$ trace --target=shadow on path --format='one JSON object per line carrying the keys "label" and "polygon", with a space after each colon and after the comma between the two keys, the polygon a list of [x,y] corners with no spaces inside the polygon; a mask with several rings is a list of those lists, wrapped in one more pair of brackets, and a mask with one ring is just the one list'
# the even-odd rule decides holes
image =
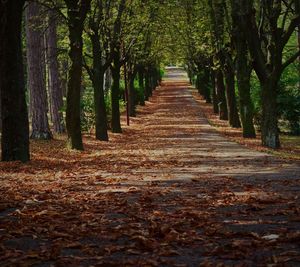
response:
{"label": "shadow on path", "polygon": [[20,165],[13,169],[3,165],[0,181],[0,266],[218,266],[295,266],[300,265],[300,253],[299,166],[263,153],[250,150],[225,138],[209,125],[198,105],[189,92],[186,74],[181,70],[171,68],[161,87],[156,90],[150,102],[139,111],[130,128],[125,128],[124,135],[113,135],[110,144],[100,144],[89,138],[85,138],[86,153],[62,156],[55,153],[32,160],[30,173],[24,171],[24,167]]}

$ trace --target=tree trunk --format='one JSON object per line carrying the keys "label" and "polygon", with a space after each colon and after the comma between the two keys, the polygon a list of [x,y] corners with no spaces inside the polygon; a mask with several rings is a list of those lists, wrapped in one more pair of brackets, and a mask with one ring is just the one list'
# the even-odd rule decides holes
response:
{"label": "tree trunk", "polygon": [[[298,58],[298,72],[299,80],[298,85],[300,91],[300,55]],[[298,31],[297,36],[298,38],[297,37],[298,41],[298,48],[300,52],[300,25],[298,27]]]}
{"label": "tree trunk", "polygon": [[240,24],[239,24],[242,18],[238,8],[239,0],[234,0],[231,4],[233,8],[231,13],[232,19],[234,25],[232,31],[233,38],[232,39],[235,46],[236,54],[236,72],[239,97],[240,116],[242,125],[243,135],[244,138],[255,138],[256,134],[253,121],[254,113],[253,102],[252,104],[250,89],[251,87],[250,80],[252,69],[252,65],[249,58],[249,55],[246,36],[245,35]]}
{"label": "tree trunk", "polygon": [[0,1],[0,59],[0,70],[1,74],[0,79],[1,103],[2,113],[2,136],[1,140],[2,152],[2,161],[15,161],[19,160],[23,162],[30,160],[29,149],[29,128],[27,108],[25,97],[25,85],[24,81],[21,34],[22,16],[24,1],[22,0],[12,0],[8,1]]}
{"label": "tree trunk", "polygon": [[145,101],[149,101],[149,97],[150,97],[152,93],[150,81],[151,77],[150,79],[150,76],[148,68],[145,72]]}
{"label": "tree trunk", "polygon": [[201,78],[199,72],[196,76],[196,78],[195,85],[199,95],[203,97],[203,92],[201,82]]}
{"label": "tree trunk", "polygon": [[246,70],[242,69],[248,65],[239,65],[239,63],[237,63],[237,79],[239,95],[240,110],[241,122],[242,122],[243,136],[245,138],[255,138],[256,136],[255,130],[253,122],[253,104],[251,99],[250,90],[250,76],[248,70]]}
{"label": "tree trunk", "polygon": [[114,63],[112,69],[111,67],[113,81],[112,85],[111,94],[112,115],[111,127],[113,133],[122,133],[122,131],[120,119],[120,108],[119,104],[120,88],[120,67],[121,69],[120,62],[120,54],[117,50],[113,58]]}
{"label": "tree trunk", "polygon": [[[1,101],[2,103],[1,98],[1,83],[0,85],[0,134],[2,130],[2,114],[1,116],[2,112],[2,108]],[[0,65],[0,69],[1,71],[1,67]],[[1,78],[0,81],[1,82]]]}
{"label": "tree trunk", "polygon": [[224,73],[226,84],[226,97],[228,113],[229,125],[234,128],[241,128],[238,112],[236,101],[235,90],[235,86],[234,71],[231,67],[227,66],[226,65]]}
{"label": "tree trunk", "polygon": [[128,73],[129,87],[129,114],[131,117],[135,117],[136,115],[136,97],[134,85],[135,75],[136,77],[136,72],[135,67],[131,66],[130,65],[130,69]]}
{"label": "tree trunk", "polygon": [[[300,52],[300,23],[299,23],[297,28],[296,29],[297,39],[298,45],[298,49]],[[300,1],[295,1],[295,8],[296,14],[300,14]],[[299,78],[298,87],[300,91],[300,55],[298,58],[298,74]]]}
{"label": "tree trunk", "polygon": [[145,94],[144,77],[144,71],[142,66],[139,66],[138,73],[139,87],[141,91],[142,89],[142,94],[140,94],[140,98],[139,101],[141,106],[145,106]]}
{"label": "tree trunk", "polygon": [[206,103],[211,103],[211,96],[209,83],[210,81],[210,72],[208,68],[204,68],[203,85],[203,95],[206,101]]}
{"label": "tree trunk", "polygon": [[104,86],[105,94],[111,89],[112,83],[112,79],[111,70],[112,69],[108,68],[105,73],[104,80]]}
{"label": "tree trunk", "polygon": [[226,101],[225,91],[225,87],[223,78],[223,74],[221,70],[219,69],[220,70],[216,70],[215,82],[217,99],[218,103],[219,116],[220,120],[228,120],[228,113]]}
{"label": "tree trunk", "polygon": [[62,110],[63,106],[63,96],[62,85],[59,72],[59,66],[57,56],[57,31],[56,33],[57,27],[57,15],[54,11],[50,10],[48,12],[48,17],[47,42],[47,60],[49,72],[49,84],[50,106],[51,116],[53,124],[54,130],[58,134],[65,132],[64,121]]}
{"label": "tree trunk", "polygon": [[276,81],[275,83],[272,78],[268,77],[262,85],[262,120],[261,131],[262,145],[275,149],[280,147],[279,134],[278,124],[277,111],[277,91],[276,89],[278,85]]}
{"label": "tree trunk", "polygon": [[68,80],[69,70],[69,59],[67,56],[67,58],[63,60],[62,65],[62,72],[61,81],[62,91],[63,97],[66,97],[67,95]]}
{"label": "tree trunk", "polygon": [[247,45],[245,40],[240,40],[237,44],[237,57],[236,61],[237,71],[237,80],[239,95],[240,111],[241,119],[243,130],[243,137],[248,138],[255,138],[256,136],[255,130],[253,122],[253,105],[250,92],[251,84],[250,85],[251,66],[249,66],[247,51]]}
{"label": "tree trunk", "polygon": [[43,22],[40,15],[41,11],[41,8],[39,4],[34,2],[29,2],[25,11],[26,25],[27,53],[28,79],[28,84],[30,92],[30,108],[32,123],[32,128],[31,139],[40,139],[45,140],[53,138],[49,127],[47,112],[47,96],[45,78],[44,44],[44,34],[41,26]]}
{"label": "tree trunk", "polygon": [[93,49],[93,74],[92,80],[94,91],[94,104],[95,114],[96,136],[97,140],[105,141],[109,141],[108,135],[107,128],[107,115],[105,102],[104,89],[104,71],[102,66],[102,62],[100,42],[100,38],[97,34],[91,36],[92,45]]}
{"label": "tree trunk", "polygon": [[213,111],[216,115],[217,114],[219,113],[219,109],[217,97],[216,90],[216,72],[213,70],[211,70],[211,81],[212,95]]}
{"label": "tree trunk", "polygon": [[79,2],[71,0],[65,0],[68,10],[68,21],[69,35],[70,49],[69,54],[71,65],[69,70],[68,81],[67,99],[66,120],[66,124],[68,135],[68,140],[70,148],[78,150],[83,150],[83,146],[81,128],[81,116],[80,103],[81,97],[82,75],[82,56],[83,42],[82,37],[84,21],[85,21],[86,15],[90,7],[90,0]]}

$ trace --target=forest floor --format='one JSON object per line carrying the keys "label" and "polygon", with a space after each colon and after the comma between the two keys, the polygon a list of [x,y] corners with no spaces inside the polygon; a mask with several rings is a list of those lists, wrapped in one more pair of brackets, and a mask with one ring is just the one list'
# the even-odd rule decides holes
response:
{"label": "forest floor", "polygon": [[261,146],[261,138],[260,133],[261,132],[257,131],[257,138],[242,138],[242,128],[232,128],[228,125],[228,121],[220,120],[218,115],[213,112],[212,104],[206,103],[195,88],[191,87],[190,86],[190,90],[194,98],[198,103],[203,113],[208,120],[211,125],[215,127],[217,131],[224,135],[231,140],[248,147],[249,148],[268,153],[284,159],[288,159],[300,161],[300,136],[295,136],[284,133],[280,134],[280,139],[281,145],[280,149],[272,149],[265,147]]}
{"label": "forest floor", "polygon": [[65,138],[58,138],[50,142],[32,142],[32,160],[29,164],[15,163],[0,163],[0,266],[199,266],[300,266],[300,167],[297,162],[277,158],[267,153],[250,149],[228,139],[209,124],[199,104],[192,96],[182,72],[174,70],[169,72],[161,87],[157,89],[149,102],[138,110],[138,116],[133,119],[130,127],[124,127],[124,134],[110,134],[110,143],[98,142],[88,136],[84,137],[85,152],[71,151],[65,148]]}

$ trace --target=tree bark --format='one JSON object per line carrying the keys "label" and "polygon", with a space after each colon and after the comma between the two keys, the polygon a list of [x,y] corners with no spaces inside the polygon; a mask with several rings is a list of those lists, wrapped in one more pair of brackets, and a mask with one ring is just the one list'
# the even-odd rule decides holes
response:
{"label": "tree bark", "polygon": [[1,103],[2,115],[2,136],[1,140],[2,152],[2,161],[19,161],[26,162],[30,160],[29,149],[29,128],[27,108],[25,97],[25,86],[23,68],[22,47],[21,49],[22,40],[21,42],[22,16],[24,1],[22,0],[12,0],[8,1],[0,1],[0,70],[1,74],[0,79]]}
{"label": "tree bark", "polygon": [[251,89],[250,81],[251,73],[253,68],[249,58],[249,54],[246,37],[243,31],[243,27],[241,26],[240,22],[242,18],[238,7],[240,0],[232,0],[231,3],[232,7],[232,11],[231,15],[233,23],[232,33],[233,37],[233,42],[235,47],[236,53],[236,73],[239,96],[240,115],[241,119],[243,134],[243,138],[255,138],[256,134],[253,121],[254,111],[253,104],[251,98],[250,87]]}
{"label": "tree bark", "polygon": [[211,100],[210,85],[209,87],[210,79],[210,72],[208,68],[204,68],[203,73],[204,77],[203,75],[203,94],[204,98],[206,101],[206,103],[210,103],[212,102]]}
{"label": "tree bark", "polygon": [[145,101],[149,101],[149,97],[153,94],[152,93],[151,85],[150,80],[151,79],[148,67],[145,72]]}
{"label": "tree bark", "polygon": [[66,115],[66,124],[68,135],[68,140],[70,148],[78,150],[83,150],[83,146],[81,128],[81,116],[80,103],[81,97],[82,75],[82,65],[83,67],[82,56],[83,42],[82,38],[83,28],[84,22],[88,11],[90,7],[90,0],[83,1],[78,2],[77,0],[64,0],[67,6],[69,35],[70,48],[69,55],[71,62],[68,78],[67,104]]}
{"label": "tree bark", "polygon": [[224,83],[223,74],[221,70],[219,69],[220,70],[216,70],[215,82],[217,99],[218,103],[219,117],[220,120],[228,120],[228,113],[226,101],[225,91],[225,87]]}
{"label": "tree bark", "polygon": [[[0,134],[2,130],[2,106],[1,101],[2,103],[1,98],[1,83],[0,85]],[[1,67],[0,65],[0,69],[1,71]],[[0,81],[1,82],[1,78]]]}
{"label": "tree bark", "polygon": [[277,22],[281,13],[277,11],[278,5],[276,8],[267,6],[265,2],[261,3],[266,8],[271,8],[273,13],[272,18],[266,17],[265,16],[266,24],[264,31],[270,31],[268,39],[268,44],[262,48],[262,42],[259,36],[260,32],[256,22],[255,11],[253,5],[253,1],[251,1],[246,5],[239,5],[243,15],[241,20],[244,31],[246,29],[245,34],[250,52],[254,62],[253,66],[260,81],[262,92],[262,117],[261,128],[262,132],[261,136],[262,140],[262,145],[275,149],[280,147],[277,106],[278,86],[279,81],[284,68],[282,64],[282,49],[279,47],[284,47],[284,43],[288,41],[291,33],[285,32],[289,35],[284,35],[278,38],[278,33]]}
{"label": "tree bark", "polygon": [[134,84],[135,79],[136,75],[136,68],[130,64],[129,67],[128,77],[129,83],[129,114],[131,117],[135,117],[136,115],[136,96]]}
{"label": "tree bark", "polygon": [[63,97],[67,97],[68,78],[69,72],[69,58],[65,58],[62,62],[62,72],[61,81],[62,91]]}
{"label": "tree bark", "polygon": [[28,84],[30,92],[30,108],[32,124],[32,128],[31,139],[40,139],[45,140],[53,138],[49,127],[47,112],[47,97],[45,77],[44,36],[43,29],[42,30],[43,21],[40,16],[41,8],[39,4],[35,2],[29,2],[25,11],[26,25],[27,53]]}
{"label": "tree bark", "polygon": [[105,106],[104,83],[104,70],[102,64],[102,55],[100,43],[100,36],[97,34],[93,34],[91,37],[93,53],[93,61],[92,80],[94,91],[94,103],[95,115],[96,135],[96,139],[102,141],[108,141],[109,139],[108,134],[106,105]]}
{"label": "tree bark", "polygon": [[[298,29],[297,35],[298,45],[298,49],[300,52],[300,26],[299,24]],[[298,72],[299,80],[298,85],[300,91],[300,55],[298,58]]]}
{"label": "tree bark", "polygon": [[251,99],[250,88],[251,87],[250,83],[250,79],[251,71],[249,71],[249,67],[245,50],[241,50],[237,56],[237,80],[239,95],[240,113],[242,125],[243,133],[243,137],[248,138],[255,138],[256,134],[253,121],[253,104]]}
{"label": "tree bark", "polygon": [[104,78],[104,88],[106,94],[111,88],[112,84],[112,79],[111,70],[112,69],[108,68],[105,73]]}
{"label": "tree bark", "polygon": [[201,84],[201,77],[199,73],[196,75],[196,80],[195,82],[196,88],[198,92],[199,95],[203,97],[203,86]]}
{"label": "tree bark", "polygon": [[228,113],[227,109],[225,92],[224,79],[222,71],[222,57],[223,51],[222,51],[224,44],[224,7],[222,1],[218,0],[208,0],[209,9],[210,13],[211,24],[212,40],[212,45],[214,48],[214,54],[213,59],[214,67],[216,68],[215,73],[215,78],[216,96],[218,103],[219,118],[222,120],[228,120]]}
{"label": "tree bark", "polygon": [[224,69],[224,73],[226,86],[226,99],[227,103],[228,115],[229,125],[234,128],[240,128],[241,126],[239,118],[237,106],[236,102],[235,87],[235,79],[234,70],[228,65],[226,65]]}
{"label": "tree bark", "polygon": [[58,53],[57,52],[57,14],[52,10],[48,10],[48,20],[47,39],[46,37],[47,43],[47,59],[49,75],[49,84],[50,106],[51,115],[54,131],[59,134],[65,132],[64,120],[62,111],[63,105],[63,96],[62,83],[60,78],[59,69],[59,65],[57,57]]}
{"label": "tree bark", "polygon": [[[300,23],[299,23],[297,28],[296,30],[298,46],[298,50],[300,51]],[[300,14],[300,1],[295,1],[295,8],[296,14]],[[298,58],[298,74],[299,78],[298,87],[300,91],[300,55]]]}
{"label": "tree bark", "polygon": [[216,91],[216,72],[213,70],[211,70],[211,80],[212,96],[213,111],[216,115],[217,114],[219,113],[219,109],[217,96]]}
{"label": "tree bark", "polygon": [[120,120],[120,108],[119,104],[120,90],[120,71],[121,67],[120,60],[120,49],[116,47],[114,52],[113,61],[113,67],[111,67],[113,81],[112,85],[111,94],[112,116],[111,126],[113,134],[114,133],[122,133],[121,123]]}
{"label": "tree bark", "polygon": [[262,100],[263,104],[262,109],[263,107],[262,114],[262,123],[261,127],[262,135],[261,134],[262,141],[262,145],[275,149],[280,147],[279,134],[278,124],[277,107],[277,93],[275,93],[277,85],[277,82],[272,81],[271,79],[267,79],[262,85]]}
{"label": "tree bark", "polygon": [[139,101],[141,106],[145,106],[145,93],[144,76],[144,70],[143,66],[139,66],[138,69],[138,73],[139,87],[141,91],[142,89],[142,94],[140,95],[141,99],[139,99]]}

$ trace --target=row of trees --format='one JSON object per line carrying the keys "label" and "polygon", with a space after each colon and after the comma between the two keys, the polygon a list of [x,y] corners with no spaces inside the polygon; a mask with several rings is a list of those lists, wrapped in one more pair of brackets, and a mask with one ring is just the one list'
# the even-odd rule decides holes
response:
{"label": "row of trees", "polygon": [[[300,55],[299,39],[300,9],[300,0],[291,0],[285,1],[277,0],[263,1],[249,0],[245,1],[233,0],[207,0],[203,1],[185,0],[178,15],[181,19],[175,24],[184,37],[181,46],[185,48],[180,52],[185,55],[184,59],[187,65],[191,80],[195,79],[195,83],[203,97],[209,102],[213,102],[214,110],[222,120],[228,120],[231,127],[243,127],[243,136],[251,138],[256,136],[254,124],[254,108],[253,101],[257,101],[261,112],[259,126],[261,130],[262,145],[274,148],[280,148],[278,120],[281,112],[285,114],[290,113],[289,119],[298,130],[300,121],[299,104],[299,66],[291,70],[291,64],[298,65],[297,59]],[[282,75],[288,69],[296,77],[296,81],[284,84]],[[294,98],[289,99],[281,111],[280,100],[293,92]],[[257,80],[259,86],[257,99],[252,99],[255,93],[253,80]],[[288,105],[294,107],[289,110]]]}
{"label": "row of trees", "polygon": [[[300,0],[249,0],[245,1],[231,0],[179,0],[173,1],[111,0],[35,0],[27,1],[11,0],[0,2],[0,39],[0,86],[1,90],[2,160],[29,160],[29,137],[37,139],[52,139],[53,132],[62,133],[66,130],[70,148],[83,150],[82,131],[85,119],[85,110],[89,108],[97,140],[107,141],[109,128],[116,133],[121,133],[120,113],[126,103],[129,116],[135,116],[135,107],[149,98],[160,77],[158,69],[162,63],[178,62],[186,65],[191,81],[195,83],[200,93],[208,102],[212,102],[215,112],[232,127],[243,127],[243,137],[256,137],[255,119],[262,131],[262,144],[276,149],[280,146],[278,120],[283,118],[289,121],[293,129],[300,129],[300,101],[299,78],[300,68],[295,64],[299,55]],[[296,77],[294,83],[290,77]]]}
{"label": "row of trees", "polygon": [[[30,157],[29,150],[29,136],[34,139],[52,139],[52,132],[63,133],[66,129],[68,136],[68,143],[71,149],[83,150],[82,133],[82,99],[85,88],[84,84],[90,80],[93,88],[93,107],[96,140],[109,141],[107,132],[110,127],[113,133],[122,133],[120,118],[120,99],[125,98],[128,110],[128,116],[135,116],[135,106],[139,103],[143,104],[149,97],[160,79],[159,70],[159,54],[154,51],[152,43],[153,37],[152,31],[155,26],[155,16],[158,5],[152,2],[119,0],[115,1],[89,0],[83,1],[74,0],[54,1],[23,1],[13,0],[0,2],[1,28],[0,36],[3,41],[0,45],[1,57],[1,73],[0,86],[1,90],[2,152],[2,160],[8,161],[15,160],[28,161]],[[138,100],[135,84],[139,80],[140,98]],[[125,82],[125,93],[120,91],[121,79]],[[108,100],[110,104],[110,120],[108,123],[107,104]],[[26,75],[24,75],[23,60],[26,56]],[[51,127],[48,118],[49,113],[53,127]],[[21,30],[24,21],[25,33]],[[27,105],[30,109],[28,118]],[[65,88],[63,80],[67,80]],[[65,107],[65,121],[63,115]],[[107,89],[106,84],[111,84]],[[25,16],[22,15],[25,8]],[[64,105],[64,95],[66,100]]]}

